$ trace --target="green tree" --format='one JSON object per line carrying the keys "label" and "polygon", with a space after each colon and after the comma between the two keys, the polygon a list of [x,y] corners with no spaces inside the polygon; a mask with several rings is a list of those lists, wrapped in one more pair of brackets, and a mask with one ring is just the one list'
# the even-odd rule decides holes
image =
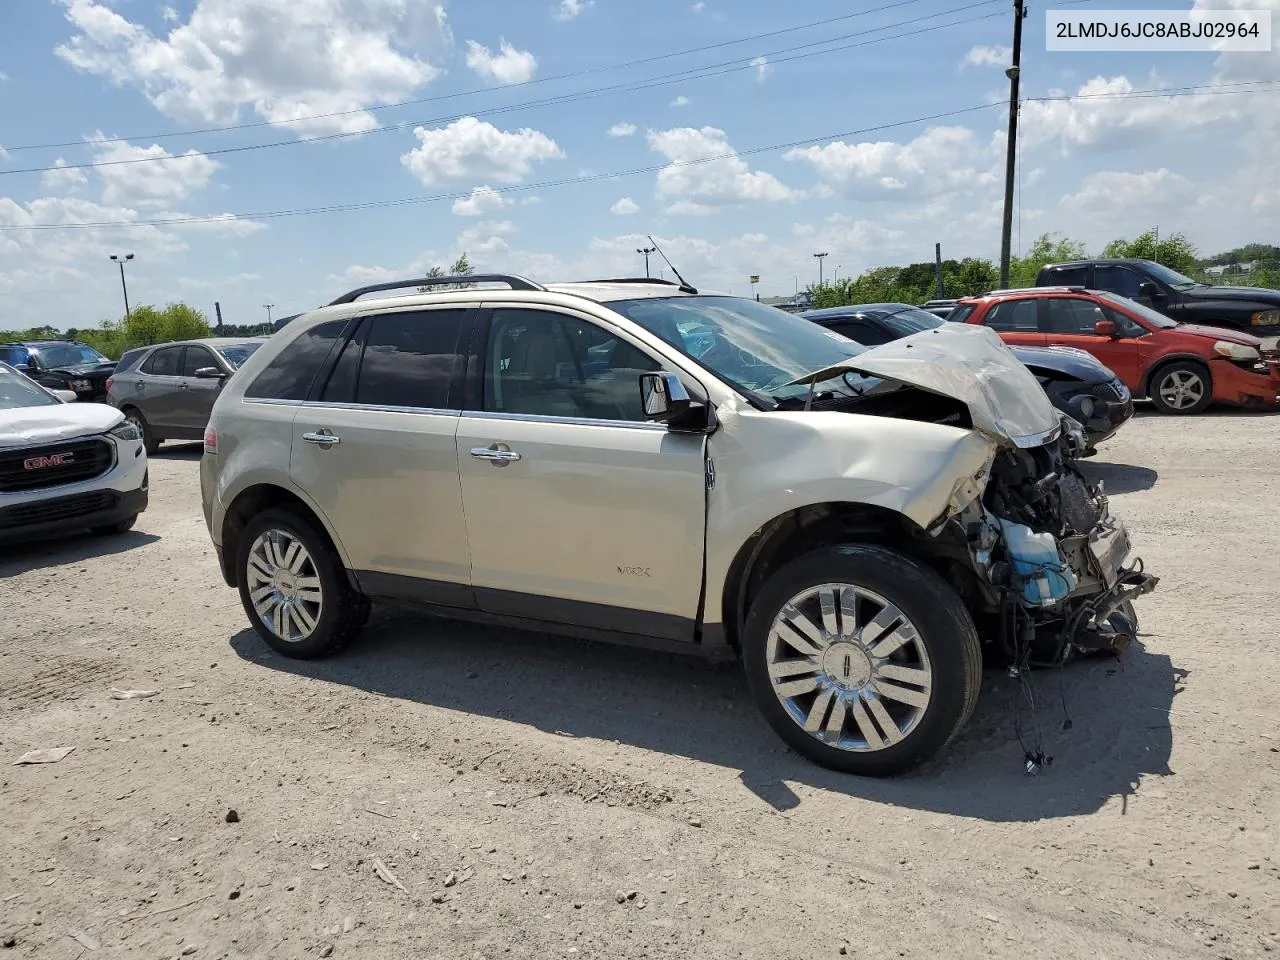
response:
{"label": "green tree", "polygon": [[1036,239],[1024,256],[1011,256],[1009,283],[1011,288],[1017,288],[1034,286],[1039,271],[1045,264],[1082,259],[1088,257],[1084,244],[1061,235],[1046,233]]}
{"label": "green tree", "polygon": [[201,338],[210,336],[210,328],[207,317],[199,310],[183,303],[170,303],[160,315],[165,340],[180,340]]}
{"label": "green tree", "polygon": [[153,344],[164,340],[164,322],[159,311],[146,303],[134,307],[124,319],[122,330],[122,337],[126,349]]}
{"label": "green tree", "polygon": [[1184,273],[1199,272],[1199,257],[1195,246],[1181,233],[1175,233],[1159,240],[1155,230],[1147,230],[1131,241],[1123,238],[1111,241],[1103,250],[1102,257],[1133,258],[1150,260]]}
{"label": "green tree", "polygon": [[[464,251],[453,263],[446,268],[439,265],[434,265],[425,272],[425,279],[436,279],[448,276],[471,276],[474,272],[474,268]],[[467,283],[418,287],[418,293],[467,288],[474,285]]]}

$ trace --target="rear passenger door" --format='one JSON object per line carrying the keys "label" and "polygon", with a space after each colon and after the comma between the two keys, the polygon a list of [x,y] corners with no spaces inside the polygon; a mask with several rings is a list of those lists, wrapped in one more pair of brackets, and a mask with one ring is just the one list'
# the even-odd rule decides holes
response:
{"label": "rear passenger door", "polygon": [[662,369],[661,359],[592,318],[550,308],[495,304],[477,337],[457,445],[476,600],[481,609],[491,613],[683,641],[693,640],[701,593],[705,528],[705,435],[673,432],[644,418],[639,385],[641,373]]}
{"label": "rear passenger door", "polygon": [[294,419],[290,471],[295,484],[306,490],[336,530],[361,587],[372,596],[471,607],[470,568],[455,440],[458,426],[463,370],[458,344],[469,332],[474,309],[445,306],[393,311],[367,316],[357,322],[323,368],[311,395]]}
{"label": "rear passenger door", "polygon": [[131,403],[140,410],[157,435],[164,438],[180,436],[181,401],[180,397],[182,346],[165,346],[156,348],[139,368]]}
{"label": "rear passenger door", "polygon": [[1046,341],[1039,318],[1041,298],[1030,297],[1025,299],[1009,299],[996,301],[987,311],[981,320],[982,324],[996,331],[1007,344],[1022,346],[1044,346]]}

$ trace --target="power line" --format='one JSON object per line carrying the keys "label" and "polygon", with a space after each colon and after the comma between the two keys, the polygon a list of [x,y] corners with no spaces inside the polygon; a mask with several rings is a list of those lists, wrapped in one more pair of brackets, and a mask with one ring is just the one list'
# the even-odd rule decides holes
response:
{"label": "power line", "polygon": [[[1003,2],[1003,0],[979,0],[962,6],[842,36],[815,41],[757,55],[683,70],[640,81],[632,81],[531,101],[446,116],[381,125],[367,130],[342,132],[301,139],[292,139],[202,151],[199,155],[206,157],[346,139],[418,126],[453,122],[464,117],[492,116],[536,107],[578,102],[618,93],[633,92],[671,85],[675,83],[708,78],[754,68],[754,62],[759,56],[772,57],[771,64],[780,64],[912,36],[1000,16],[999,12],[929,26],[906,32],[815,50],[811,48],[873,33]],[[184,159],[184,154],[166,157],[144,157],[0,170],[0,176],[73,169],[83,169],[144,163],[167,162]],[[93,144],[113,141],[87,141]]]}
{"label": "power line", "polygon": [[[684,161],[672,161],[619,171],[492,188],[496,194],[548,189],[565,185],[600,181],[652,173],[665,168],[690,166],[804,146],[957,116],[1003,106],[999,103],[984,103],[935,114],[876,125],[855,130],[757,147]],[[456,200],[470,197],[470,190],[455,193],[258,212],[186,217],[173,217],[131,221],[101,221],[17,226],[0,224],[0,232],[150,226],[173,226],[230,221],[236,219],[249,221],[324,214]]]}

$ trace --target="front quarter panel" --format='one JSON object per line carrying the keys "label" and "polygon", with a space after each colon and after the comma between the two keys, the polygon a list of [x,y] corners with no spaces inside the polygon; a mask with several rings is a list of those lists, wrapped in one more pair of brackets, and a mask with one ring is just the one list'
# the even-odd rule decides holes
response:
{"label": "front quarter panel", "polygon": [[[904,515],[919,527],[926,527],[944,512],[959,483],[982,471],[995,454],[995,444],[977,431],[908,420],[833,412],[768,412],[720,408],[721,427],[709,440],[709,454],[715,465],[715,483],[708,502],[707,596],[720,596],[732,562],[740,547],[764,524],[799,507],[825,503],[862,503],[886,508]],[[707,604],[706,621],[719,622],[719,605]]]}

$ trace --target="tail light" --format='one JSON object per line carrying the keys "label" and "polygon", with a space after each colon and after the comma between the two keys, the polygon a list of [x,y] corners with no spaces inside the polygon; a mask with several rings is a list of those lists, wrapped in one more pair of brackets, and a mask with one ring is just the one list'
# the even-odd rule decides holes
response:
{"label": "tail light", "polygon": [[203,448],[205,454],[217,455],[217,431],[212,425],[208,425],[205,430],[203,440]]}
{"label": "tail light", "polygon": [[105,390],[109,392],[111,390],[113,382],[114,377],[108,377],[105,382]]}

